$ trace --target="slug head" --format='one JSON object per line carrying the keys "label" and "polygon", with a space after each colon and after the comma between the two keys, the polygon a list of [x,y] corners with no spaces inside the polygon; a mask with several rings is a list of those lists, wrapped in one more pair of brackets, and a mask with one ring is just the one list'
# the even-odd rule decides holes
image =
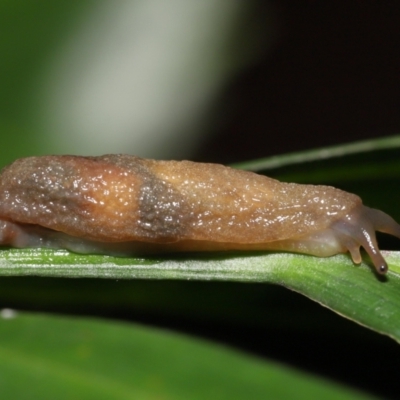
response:
{"label": "slug head", "polygon": [[377,231],[389,234],[400,238],[400,225],[391,217],[380,210],[374,209],[362,205],[344,218],[332,224],[331,229],[335,232],[343,247],[349,251],[354,262],[358,264],[362,261],[360,250],[360,245],[364,248],[371,259],[378,274],[385,274],[388,270],[388,266],[380,252],[377,242],[375,232]]}

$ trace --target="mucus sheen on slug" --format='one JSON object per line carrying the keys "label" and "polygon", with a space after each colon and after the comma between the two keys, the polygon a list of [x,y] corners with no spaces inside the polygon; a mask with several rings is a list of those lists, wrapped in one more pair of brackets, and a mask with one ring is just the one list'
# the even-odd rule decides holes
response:
{"label": "mucus sheen on slug", "polygon": [[3,169],[0,175],[0,244],[18,247],[42,247],[63,248],[82,253],[96,253],[120,255],[155,252],[243,250],[269,250],[292,251],[324,257],[348,251],[355,263],[361,263],[360,246],[367,251],[378,273],[386,273],[387,265],[380,252],[375,239],[375,231],[382,231],[400,237],[400,227],[392,218],[380,211],[365,207],[358,196],[332,187],[283,183],[268,177],[215,164],[196,163],[188,161],[155,161],[128,155],[106,155],[98,157],[54,156],[21,158]]}

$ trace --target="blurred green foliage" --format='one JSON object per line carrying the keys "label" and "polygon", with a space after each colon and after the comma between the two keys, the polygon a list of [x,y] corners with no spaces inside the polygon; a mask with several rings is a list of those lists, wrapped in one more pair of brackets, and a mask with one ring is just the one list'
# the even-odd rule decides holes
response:
{"label": "blurred green foliage", "polygon": [[76,0],[67,1],[63,0],[59,1],[45,0],[26,1],[22,0],[10,1],[2,0],[0,4],[0,52],[1,56],[0,69],[0,134],[1,140],[0,153],[1,165],[8,164],[16,158],[27,155],[40,154],[46,152],[45,145],[38,140],[37,109],[37,99],[40,94],[40,85],[48,64],[62,41],[66,39],[76,23],[89,8],[93,2],[89,0],[80,1]]}

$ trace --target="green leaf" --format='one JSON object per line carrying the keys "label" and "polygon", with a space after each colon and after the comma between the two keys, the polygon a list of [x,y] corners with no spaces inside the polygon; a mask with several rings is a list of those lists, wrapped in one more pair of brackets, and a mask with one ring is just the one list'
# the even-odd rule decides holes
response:
{"label": "green leaf", "polygon": [[[285,167],[295,165],[334,159],[357,155],[385,150],[400,149],[400,134],[388,137],[368,140],[316,149],[292,153],[284,155],[279,155],[257,160],[234,164],[233,167],[257,172]],[[341,175],[341,178],[348,178],[344,175]],[[365,172],[363,175],[366,176]]]}
{"label": "green leaf", "polygon": [[289,399],[308,399],[312,398],[337,399],[365,399],[369,397],[308,375],[294,371],[274,363],[266,362],[205,342],[166,332],[161,332],[141,326],[41,315],[18,314],[13,318],[0,320],[0,381],[2,398],[35,399],[43,398],[72,399],[221,399]]}
{"label": "green leaf", "polygon": [[400,253],[383,252],[389,263],[390,270],[387,276],[383,278],[376,276],[371,266],[366,263],[356,267],[346,254],[328,258],[321,258],[303,255],[283,253],[256,253],[244,255],[222,254],[181,256],[174,258],[135,259],[92,255],[88,256],[73,254],[62,250],[56,251],[44,249],[27,249],[21,250],[11,249],[0,253],[0,276],[19,276],[32,275],[46,277],[67,277],[76,278],[89,277],[119,279],[154,279],[213,280],[251,282],[267,282],[281,285],[301,293],[345,317],[400,341],[400,264]]}

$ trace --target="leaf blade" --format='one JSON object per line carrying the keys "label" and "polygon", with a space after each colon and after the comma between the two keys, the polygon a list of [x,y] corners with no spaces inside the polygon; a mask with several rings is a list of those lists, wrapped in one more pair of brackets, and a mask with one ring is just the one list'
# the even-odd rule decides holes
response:
{"label": "leaf blade", "polygon": [[184,257],[144,259],[118,258],[109,256],[79,255],[60,250],[55,251],[46,249],[11,249],[0,252],[0,276],[24,276],[29,275],[53,277],[124,279],[157,279],[208,280],[254,282],[267,282],[284,286],[300,293],[327,307],[341,315],[378,332],[383,333],[400,342],[400,297],[400,252],[384,252],[391,269],[385,282],[375,275],[372,268],[364,262],[361,266],[355,266],[347,255],[339,255],[328,258],[320,258],[304,255],[283,253],[231,254],[193,255]]}
{"label": "leaf blade", "polygon": [[[108,399],[112,398],[127,399],[188,399],[220,398],[241,399],[248,397],[254,399],[274,398],[278,399],[295,398],[357,399],[364,399],[368,396],[292,370],[275,363],[262,361],[203,341],[190,339],[184,336],[156,330],[137,325],[130,325],[113,322],[28,314],[23,313],[10,320],[0,320],[0,376],[8,376],[7,381],[2,382],[2,395],[6,398],[53,398]],[[22,377],[25,385],[20,385]]]}

